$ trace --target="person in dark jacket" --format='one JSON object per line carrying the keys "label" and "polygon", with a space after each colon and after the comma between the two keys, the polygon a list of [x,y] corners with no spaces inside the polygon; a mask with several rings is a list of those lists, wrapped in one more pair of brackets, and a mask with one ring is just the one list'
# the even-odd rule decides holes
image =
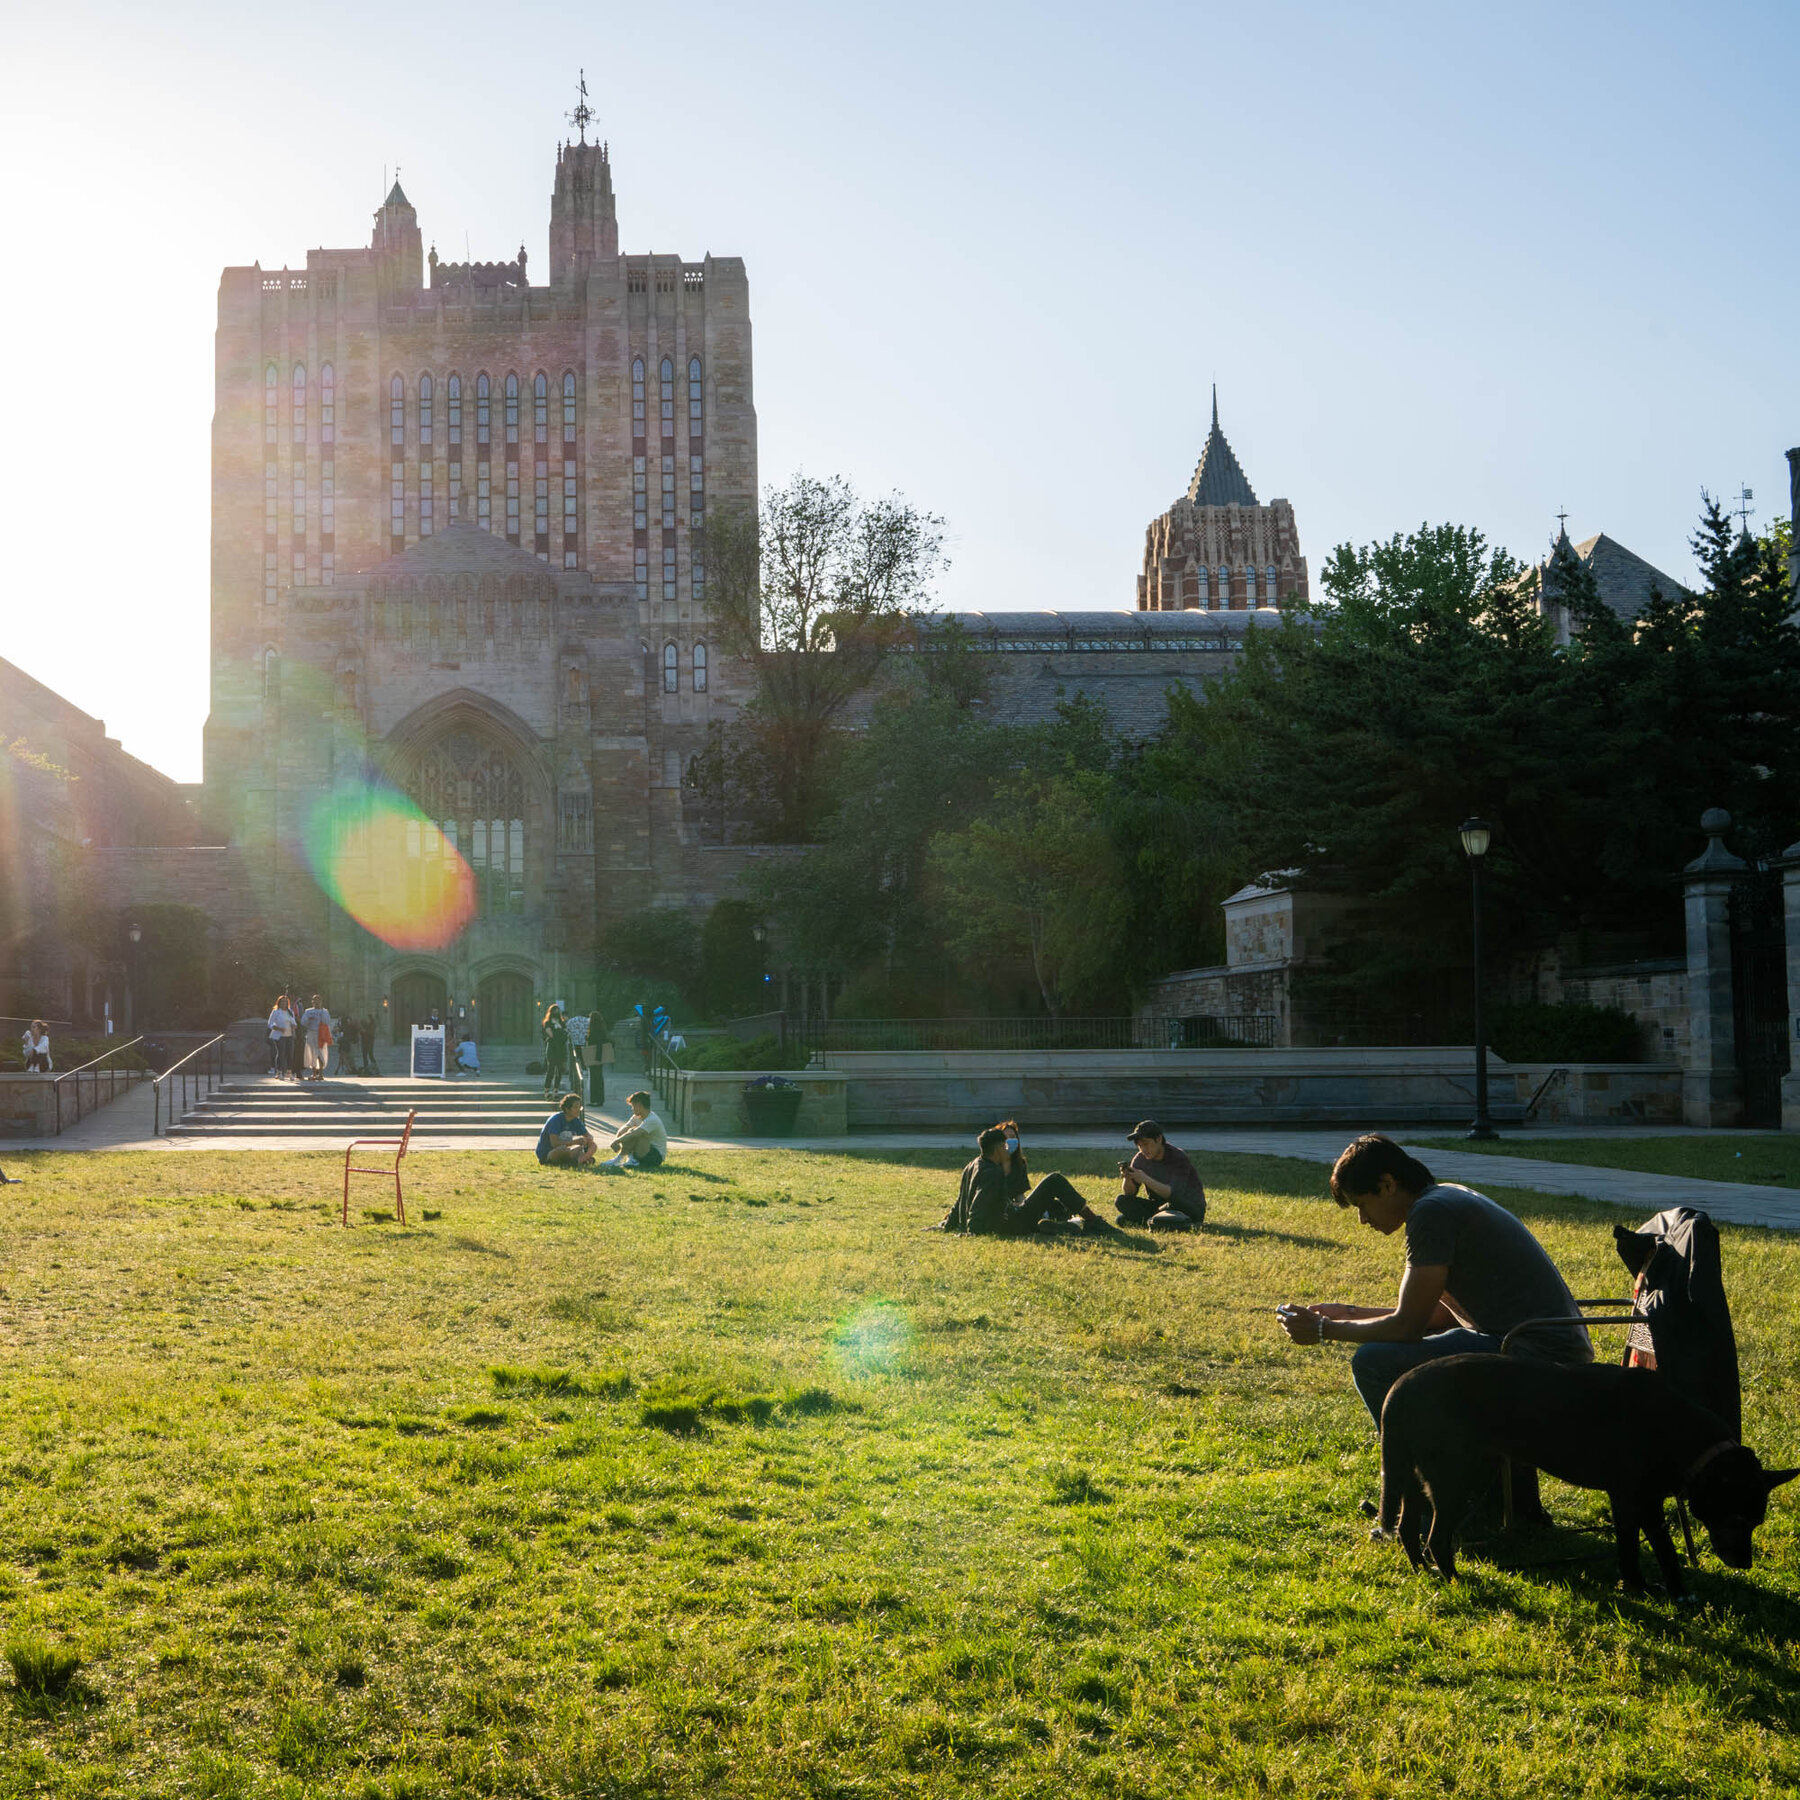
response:
{"label": "person in dark jacket", "polygon": [[1149,1226],[1153,1230],[1190,1230],[1204,1223],[1206,1208],[1205,1190],[1195,1167],[1184,1153],[1168,1143],[1158,1122],[1146,1118],[1135,1125],[1129,1135],[1137,1150],[1130,1163],[1119,1163],[1122,1189],[1115,1202],[1121,1223]]}
{"label": "person in dark jacket", "polygon": [[1061,1171],[1049,1173],[1033,1184],[1023,1148],[1018,1121],[1009,1119],[1000,1122],[996,1128],[1004,1133],[1002,1164],[1005,1174],[1009,1216],[1016,1214],[1021,1218],[1020,1230],[1071,1228],[1103,1230],[1105,1223],[1068,1179]]}
{"label": "person in dark jacket", "polygon": [[1032,1187],[1015,1126],[1010,1124],[986,1129],[978,1139],[979,1155],[962,1170],[957,1200],[938,1228],[970,1234],[1021,1236],[1031,1234],[1047,1216],[1056,1224],[1071,1222],[1081,1225],[1094,1217],[1077,1190],[1061,1175],[1052,1176]]}
{"label": "person in dark jacket", "polygon": [[1003,1229],[1009,1208],[1004,1157],[1005,1133],[996,1126],[983,1131],[978,1140],[979,1154],[961,1172],[958,1197],[938,1229],[968,1233],[999,1234]]}
{"label": "person in dark jacket", "polygon": [[544,1046],[544,1090],[547,1098],[557,1091],[568,1086],[569,1063],[572,1049],[565,1016],[560,1004],[553,1002],[546,1010],[541,1027]]}

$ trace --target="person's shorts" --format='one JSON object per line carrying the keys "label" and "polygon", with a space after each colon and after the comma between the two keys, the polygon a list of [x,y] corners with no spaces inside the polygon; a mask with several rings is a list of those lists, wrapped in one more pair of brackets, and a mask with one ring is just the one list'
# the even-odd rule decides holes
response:
{"label": "person's shorts", "polygon": [[632,1158],[636,1167],[644,1169],[654,1169],[664,1165],[665,1157],[660,1151],[652,1147]]}

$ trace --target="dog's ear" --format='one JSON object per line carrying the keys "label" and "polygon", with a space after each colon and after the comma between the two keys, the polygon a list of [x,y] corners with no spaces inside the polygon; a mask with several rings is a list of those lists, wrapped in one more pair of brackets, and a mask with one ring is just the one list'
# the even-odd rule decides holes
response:
{"label": "dog's ear", "polygon": [[1770,1491],[1793,1480],[1800,1475],[1800,1468],[1790,1468],[1778,1470],[1763,1470],[1763,1477],[1766,1487]]}
{"label": "dog's ear", "polygon": [[1613,1229],[1617,1249],[1622,1261],[1633,1276],[1641,1274],[1653,1254],[1659,1240],[1652,1235],[1633,1231],[1623,1226],[1615,1225]]}

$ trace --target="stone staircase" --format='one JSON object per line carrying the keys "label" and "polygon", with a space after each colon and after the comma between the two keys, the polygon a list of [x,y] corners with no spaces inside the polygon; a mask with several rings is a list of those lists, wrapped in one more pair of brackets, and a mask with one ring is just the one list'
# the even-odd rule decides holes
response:
{"label": "stone staircase", "polygon": [[[341,1145],[356,1137],[399,1136],[409,1109],[416,1111],[414,1142],[503,1137],[529,1148],[551,1107],[544,1099],[541,1079],[525,1074],[526,1051],[485,1055],[483,1076],[416,1080],[406,1076],[338,1077],[315,1083],[250,1076],[231,1077],[193,1105],[167,1135],[182,1138],[316,1138]],[[609,1080],[609,1113],[622,1114],[626,1084]]]}

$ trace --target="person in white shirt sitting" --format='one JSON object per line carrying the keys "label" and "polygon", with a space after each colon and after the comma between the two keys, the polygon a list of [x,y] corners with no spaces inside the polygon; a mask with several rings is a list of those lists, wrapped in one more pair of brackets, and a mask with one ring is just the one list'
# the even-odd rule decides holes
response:
{"label": "person in white shirt sitting", "polygon": [[641,1091],[627,1096],[632,1116],[608,1147],[616,1154],[598,1167],[611,1170],[654,1169],[664,1164],[669,1144],[666,1126],[652,1110],[653,1098],[650,1093]]}
{"label": "person in white shirt sitting", "polygon": [[52,1064],[47,1026],[43,1020],[34,1020],[29,1025],[22,1039],[25,1071],[29,1072],[52,1073]]}

